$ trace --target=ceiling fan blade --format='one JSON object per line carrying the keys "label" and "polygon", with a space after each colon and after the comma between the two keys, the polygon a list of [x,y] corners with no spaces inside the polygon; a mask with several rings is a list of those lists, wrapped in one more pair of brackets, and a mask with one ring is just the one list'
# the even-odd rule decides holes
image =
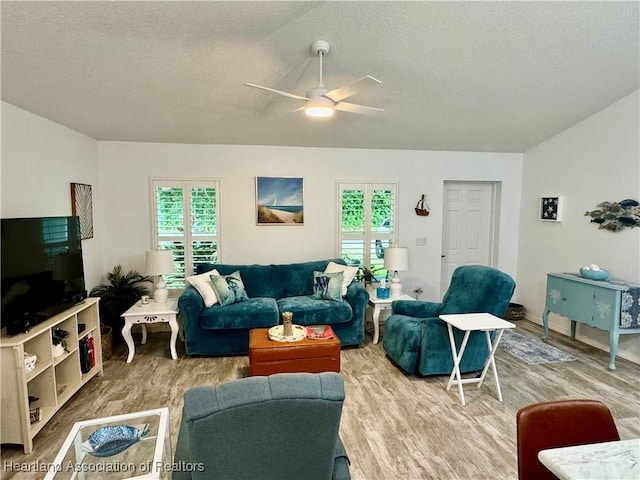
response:
{"label": "ceiling fan blade", "polygon": [[334,109],[340,111],[348,112],[353,113],[365,113],[380,112],[384,112],[385,110],[380,108],[367,106],[345,102],[340,102],[335,105]]}
{"label": "ceiling fan blade", "polygon": [[362,82],[368,80],[381,84],[381,81],[371,76],[367,75],[356,80],[346,85],[330,91],[323,95],[327,97],[336,102],[353,95],[357,92],[356,86]]}
{"label": "ceiling fan blade", "polygon": [[300,100],[310,100],[309,98],[286,92],[281,91],[266,87],[250,83],[245,83],[244,85],[255,88],[264,90],[284,96]]}

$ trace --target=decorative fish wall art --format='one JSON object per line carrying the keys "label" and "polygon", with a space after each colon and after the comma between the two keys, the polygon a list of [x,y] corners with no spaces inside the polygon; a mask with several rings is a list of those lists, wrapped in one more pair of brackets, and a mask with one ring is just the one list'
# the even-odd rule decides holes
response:
{"label": "decorative fish wall art", "polygon": [[632,199],[626,199],[619,202],[609,202],[607,201],[597,204],[595,210],[585,212],[585,216],[591,217],[591,223],[595,223],[599,225],[598,229],[603,229],[614,232],[620,231],[624,228],[640,227],[640,203]]}

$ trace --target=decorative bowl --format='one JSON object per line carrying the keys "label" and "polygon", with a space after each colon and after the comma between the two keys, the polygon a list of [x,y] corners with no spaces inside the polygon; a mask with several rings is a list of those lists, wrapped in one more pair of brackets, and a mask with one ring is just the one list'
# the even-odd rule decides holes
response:
{"label": "decorative bowl", "polygon": [[144,425],[140,430],[132,426],[119,425],[117,426],[107,426],[97,429],[82,445],[83,450],[95,457],[107,457],[115,455],[125,450],[148,434],[148,425]]}
{"label": "decorative bowl", "polygon": [[606,270],[593,270],[582,267],[580,270],[580,275],[584,278],[592,280],[601,280],[599,281],[607,280],[609,276],[609,272]]}

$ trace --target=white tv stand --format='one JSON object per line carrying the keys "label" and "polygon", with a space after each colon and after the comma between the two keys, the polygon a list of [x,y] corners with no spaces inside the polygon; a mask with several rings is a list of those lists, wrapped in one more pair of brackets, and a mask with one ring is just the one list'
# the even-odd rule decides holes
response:
{"label": "white tv stand", "polygon": [[[83,302],[70,308],[31,328],[29,332],[7,337],[4,330],[0,339],[1,380],[2,384],[0,443],[23,444],[25,455],[33,451],[33,439],[58,410],[84,385],[96,375],[103,375],[98,298],[88,298]],[[81,373],[80,340],[93,336],[95,364],[87,373]],[[67,352],[57,357],[53,355],[52,335],[55,328],[65,329],[70,334],[67,338]],[[38,357],[34,368],[26,373],[24,352]],[[33,423],[30,420],[30,409],[39,408],[40,420]],[[29,396],[39,398],[29,405]],[[78,333],[78,324],[84,324],[84,329]]]}

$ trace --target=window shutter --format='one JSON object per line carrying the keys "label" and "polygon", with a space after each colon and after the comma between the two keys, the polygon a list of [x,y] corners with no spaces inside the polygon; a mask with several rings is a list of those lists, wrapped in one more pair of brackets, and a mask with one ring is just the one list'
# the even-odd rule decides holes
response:
{"label": "window shutter", "polygon": [[382,268],[384,261],[384,249],[396,243],[396,197],[397,185],[393,183],[355,183],[339,182],[339,200],[338,198],[340,223],[339,230],[339,253],[350,263],[375,269],[377,276],[383,276],[387,273]]}
{"label": "window shutter", "polygon": [[192,187],[190,191],[191,244],[192,256],[191,274],[195,273],[197,264],[202,263],[214,263],[217,259],[217,189],[213,187]]}
{"label": "window shutter", "polygon": [[172,180],[152,180],[152,190],[154,194],[154,214],[153,218],[154,232],[154,248],[172,250],[175,264],[175,273],[163,276],[169,288],[182,288],[184,284],[184,277],[194,274],[197,263],[215,262],[218,249],[218,232],[217,228],[218,208],[218,181]]}

